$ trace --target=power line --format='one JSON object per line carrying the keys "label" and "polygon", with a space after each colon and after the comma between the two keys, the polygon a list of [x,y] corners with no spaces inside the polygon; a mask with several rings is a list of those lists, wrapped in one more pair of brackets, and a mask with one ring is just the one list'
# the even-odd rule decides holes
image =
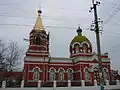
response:
{"label": "power line", "polygon": [[[0,24],[0,26],[32,26],[34,25],[30,25],[20,24]],[[57,28],[70,29],[76,29],[78,28],[69,27],[65,27],[53,26],[45,26],[45,28]],[[82,28],[85,30],[89,30],[89,28]],[[83,27],[85,27],[84,25]]]}
{"label": "power line", "polygon": [[[20,18],[26,18],[24,19],[28,18],[35,19],[37,17],[27,16],[18,16],[14,15],[13,17],[13,15],[9,15],[5,13],[0,13],[0,17],[7,17]],[[71,19],[64,18],[58,17],[45,16],[47,15],[43,16],[45,15],[41,15],[43,19],[49,19],[59,21],[63,20],[66,21],[71,21]],[[83,18],[79,18],[79,19],[83,19]],[[84,18],[85,19],[83,20],[88,20],[86,19]],[[77,19],[76,17],[75,21]]]}
{"label": "power line", "polygon": [[[37,17],[24,16],[16,16],[4,14],[0,14],[1,17],[13,17],[17,18],[15,17],[20,18],[32,18],[33,19]],[[43,19],[47,19],[58,20],[62,20],[62,19],[54,17],[46,16],[42,15]]]}
{"label": "power line", "polygon": [[[50,26],[46,25],[45,28],[48,29],[52,29],[50,28],[56,29],[54,28],[59,29],[65,29],[76,30],[78,28],[70,27],[66,27],[54,26]],[[30,25],[20,24],[0,24],[0,26],[17,26],[21,27],[28,26],[26,27],[31,26],[32,26],[34,25]],[[103,34],[110,34],[108,33],[116,35],[120,35],[120,32],[114,32],[108,31],[110,32],[103,32]],[[90,28],[88,27],[83,26],[83,28],[81,29],[85,30],[89,30],[90,32]]]}
{"label": "power line", "polygon": [[[119,13],[120,7],[119,8],[120,5],[120,0],[118,1],[114,4],[112,8],[115,8],[116,6],[118,7],[115,9],[113,10],[115,11],[110,12],[110,14],[109,15],[105,17],[103,24],[104,25],[105,24],[113,17],[117,14],[118,11]],[[119,5],[117,6],[117,5],[118,3]]]}

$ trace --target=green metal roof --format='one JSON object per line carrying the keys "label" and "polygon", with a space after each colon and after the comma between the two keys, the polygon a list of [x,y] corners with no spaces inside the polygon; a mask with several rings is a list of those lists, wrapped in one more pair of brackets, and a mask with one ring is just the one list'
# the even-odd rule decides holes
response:
{"label": "green metal roof", "polygon": [[90,41],[85,37],[87,36],[77,35],[79,36],[75,36],[71,42],[71,44],[72,44],[76,42],[77,42],[81,43],[85,41],[85,42],[90,43]]}

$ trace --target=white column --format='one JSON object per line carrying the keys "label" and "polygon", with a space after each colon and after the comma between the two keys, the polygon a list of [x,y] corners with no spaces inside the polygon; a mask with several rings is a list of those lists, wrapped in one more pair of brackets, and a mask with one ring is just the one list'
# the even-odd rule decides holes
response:
{"label": "white column", "polygon": [[2,81],[2,88],[5,88],[6,86],[6,81]]}
{"label": "white column", "polygon": [[109,86],[109,80],[106,80],[106,85]]}
{"label": "white column", "polygon": [[120,83],[119,84],[120,81],[118,80],[116,80],[116,84],[119,85]]}
{"label": "white column", "polygon": [[53,87],[56,88],[56,81],[53,82]]}
{"label": "white column", "polygon": [[85,85],[85,81],[83,80],[81,80],[82,86],[83,88]]}
{"label": "white column", "polygon": [[38,87],[41,87],[41,80],[38,80]]}
{"label": "white column", "polygon": [[24,86],[24,80],[22,80],[21,83],[21,88],[25,87]]}
{"label": "white column", "polygon": [[97,80],[94,80],[94,86],[97,86]]}
{"label": "white column", "polygon": [[72,81],[68,80],[68,87],[71,87],[71,82]]}

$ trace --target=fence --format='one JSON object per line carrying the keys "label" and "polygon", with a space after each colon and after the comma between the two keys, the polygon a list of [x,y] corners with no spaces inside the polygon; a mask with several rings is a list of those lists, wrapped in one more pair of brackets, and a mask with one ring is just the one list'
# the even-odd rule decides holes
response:
{"label": "fence", "polygon": [[[94,86],[86,86],[84,79],[83,81],[82,79],[80,83],[78,80],[78,85],[76,85],[76,86],[72,84],[75,83],[69,80],[67,81],[69,82],[65,82],[63,86],[62,84],[59,84],[62,82],[52,81],[54,82],[49,82],[51,87],[49,87],[49,88],[44,86],[43,88],[42,84],[43,83],[39,80],[37,84],[37,87],[32,88],[34,87],[30,88],[31,87],[24,87],[25,83],[24,84],[24,80],[22,80],[21,83],[20,87],[15,88],[11,87],[11,88],[6,87],[6,81],[2,81],[2,85],[0,89],[1,90],[37,90],[35,89],[40,88],[40,90],[64,90],[62,89],[66,90],[70,89],[69,90],[71,89],[72,90],[76,89],[74,90],[81,90],[79,89],[84,90],[100,90],[100,86],[97,85],[97,81],[95,79],[94,82]],[[104,87],[106,88],[104,89],[120,89],[120,81],[118,80],[116,80],[116,85],[110,85],[110,84],[109,80],[106,80],[106,83]],[[65,87],[63,87],[64,86],[65,84]],[[62,88],[61,86],[62,85]]]}

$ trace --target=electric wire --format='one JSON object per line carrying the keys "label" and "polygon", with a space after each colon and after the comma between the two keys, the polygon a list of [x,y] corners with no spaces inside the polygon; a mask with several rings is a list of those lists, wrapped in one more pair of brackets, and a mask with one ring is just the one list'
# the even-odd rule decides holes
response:
{"label": "electric wire", "polygon": [[[0,24],[0,26],[32,26],[34,25],[26,24]],[[71,27],[67,27],[55,26],[47,26],[47,25],[43,27],[48,28],[55,28],[68,29],[78,29],[76,28]],[[88,30],[89,30],[89,28],[83,28],[81,29]],[[84,25],[83,27],[85,27]]]}
{"label": "electric wire", "polygon": [[[120,0],[118,1],[111,7],[116,9],[114,9],[114,10],[109,13],[109,15],[107,15],[103,21],[105,21],[103,23],[103,27],[109,20],[110,22],[110,18],[111,20],[120,10]],[[116,7],[117,8],[115,8],[115,7]]]}

